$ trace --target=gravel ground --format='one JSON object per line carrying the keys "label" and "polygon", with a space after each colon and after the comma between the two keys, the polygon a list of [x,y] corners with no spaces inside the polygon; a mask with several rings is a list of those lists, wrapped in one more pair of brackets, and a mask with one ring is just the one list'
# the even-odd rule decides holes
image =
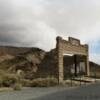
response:
{"label": "gravel ground", "polygon": [[100,84],[91,84],[93,85],[83,86],[79,88],[68,90],[64,90],[59,92],[59,91],[55,93],[50,94],[42,97],[40,97],[36,99],[30,99],[33,100],[100,100]]}
{"label": "gravel ground", "polygon": [[62,90],[71,89],[67,87],[51,87],[47,88],[43,87],[45,88],[24,88],[23,90],[19,91],[5,92],[1,92],[0,95],[0,100],[33,100],[40,97],[45,96],[49,94],[55,93],[59,91],[64,91]]}
{"label": "gravel ground", "polygon": [[0,100],[100,100],[100,84],[91,84],[93,85],[84,86],[73,88],[69,88],[64,86],[62,87],[57,87],[41,88],[24,88],[23,90],[19,91],[5,92],[1,92],[0,95]]}

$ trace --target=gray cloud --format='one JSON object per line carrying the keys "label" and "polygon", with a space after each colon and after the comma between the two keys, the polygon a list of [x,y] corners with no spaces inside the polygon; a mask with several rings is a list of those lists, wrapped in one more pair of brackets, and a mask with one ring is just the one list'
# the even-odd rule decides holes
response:
{"label": "gray cloud", "polygon": [[[92,47],[93,49],[92,43],[97,44],[100,40],[100,33],[99,29],[100,23],[100,1],[98,0],[0,0],[0,45],[5,45],[24,46],[36,46],[46,50],[49,50],[55,46],[55,39],[57,35],[60,35],[64,37],[71,36],[78,38],[80,38],[83,42],[88,43],[89,43],[90,47],[90,52],[92,52]],[[94,58],[98,58],[100,57],[96,57]],[[96,54],[95,54],[96,56],[98,55]]]}

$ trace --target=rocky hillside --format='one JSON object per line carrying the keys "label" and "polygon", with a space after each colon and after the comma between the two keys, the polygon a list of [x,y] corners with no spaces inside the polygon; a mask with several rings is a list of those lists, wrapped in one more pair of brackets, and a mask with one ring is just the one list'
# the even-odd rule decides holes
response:
{"label": "rocky hillside", "polygon": [[[38,48],[26,48],[18,47],[20,48],[16,47],[8,47],[4,46],[6,47],[1,46],[0,49],[0,69],[5,70],[11,73],[21,73],[24,78],[33,79],[31,78],[38,77],[42,77],[47,75],[45,74],[50,75],[57,75],[57,72],[58,70],[56,66],[57,65],[57,61],[56,50],[54,49],[49,52],[46,52]],[[90,66],[91,66],[90,68],[93,76],[94,74],[94,72],[95,68],[96,68],[99,74],[100,70],[100,65],[98,65],[92,62],[90,62]]]}
{"label": "rocky hillside", "polygon": [[90,70],[91,76],[95,77],[100,78],[100,65],[90,61]]}
{"label": "rocky hillside", "polygon": [[17,71],[21,70],[25,75],[25,77],[28,76],[32,75],[30,74],[33,73],[37,72],[38,68],[38,66],[42,61],[43,60],[46,53],[46,52],[40,49],[36,48],[23,48],[19,47],[21,48],[15,47],[0,47],[0,69],[8,71],[12,73],[17,73]]}

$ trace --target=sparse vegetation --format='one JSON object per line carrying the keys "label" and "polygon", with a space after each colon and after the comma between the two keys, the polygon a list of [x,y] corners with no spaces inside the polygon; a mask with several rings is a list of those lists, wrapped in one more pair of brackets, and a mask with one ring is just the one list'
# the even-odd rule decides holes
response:
{"label": "sparse vegetation", "polygon": [[8,87],[12,86],[14,84],[18,81],[18,79],[15,75],[9,74],[5,74],[2,79],[3,79],[3,83],[2,81],[3,86]]}
{"label": "sparse vegetation", "polygon": [[56,78],[52,77],[43,78],[39,78],[31,80],[27,79],[22,79],[18,76],[15,74],[11,74],[7,72],[5,72],[2,70],[0,70],[0,87],[14,88],[12,89],[17,90],[21,90],[22,87],[43,87],[54,86],[58,84],[58,80]]}
{"label": "sparse vegetation", "polygon": [[8,72],[1,70],[0,71],[0,87],[10,87],[16,83],[17,81],[18,83],[18,79],[17,75],[8,73]]}
{"label": "sparse vegetation", "polygon": [[31,87],[32,81],[31,80],[23,79],[19,81],[21,82],[19,83],[21,83],[23,87]]}
{"label": "sparse vegetation", "polygon": [[58,84],[58,80],[55,78],[51,78],[47,77],[49,78],[42,78],[34,79],[31,84],[32,87],[43,87],[54,86]]}
{"label": "sparse vegetation", "polygon": [[2,87],[1,89],[0,87],[0,92],[11,91],[13,91],[13,88],[7,87]]}
{"label": "sparse vegetation", "polygon": [[32,80],[24,80],[26,79],[22,80],[21,79],[21,83],[23,86],[30,87],[42,87],[55,86],[58,84],[58,80],[55,78],[51,78],[47,77],[49,78],[39,78]]}
{"label": "sparse vegetation", "polygon": [[13,88],[13,89],[18,91],[22,89],[22,85],[20,83],[16,83]]}

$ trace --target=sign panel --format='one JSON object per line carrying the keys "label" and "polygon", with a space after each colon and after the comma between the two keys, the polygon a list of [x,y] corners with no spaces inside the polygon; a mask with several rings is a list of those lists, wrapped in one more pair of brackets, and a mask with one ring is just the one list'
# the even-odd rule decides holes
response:
{"label": "sign panel", "polygon": [[69,42],[72,44],[77,46],[80,45],[80,40],[70,37],[69,38]]}

